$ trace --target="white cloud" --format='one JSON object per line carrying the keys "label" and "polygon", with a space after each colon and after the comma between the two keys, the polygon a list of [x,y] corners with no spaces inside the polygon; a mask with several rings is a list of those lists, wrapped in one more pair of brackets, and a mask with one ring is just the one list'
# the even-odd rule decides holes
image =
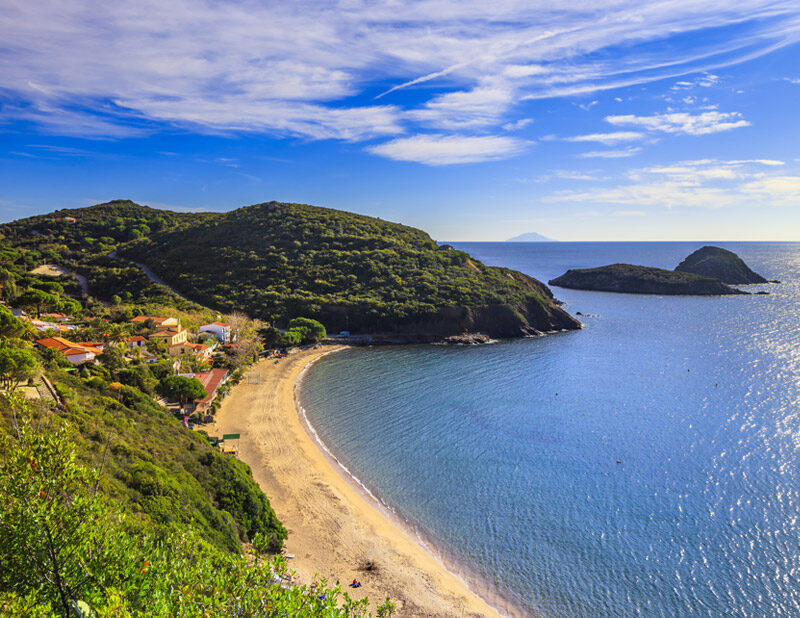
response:
{"label": "white cloud", "polygon": [[529,143],[509,137],[497,136],[477,136],[417,135],[412,137],[400,138],[368,148],[371,153],[396,160],[415,162],[436,166],[469,163],[505,159],[521,153]]}
{"label": "white cloud", "polygon": [[725,206],[727,202],[727,194],[722,189],[710,188],[692,187],[685,184],[665,181],[659,182],[652,182],[626,185],[608,189],[602,189],[585,192],[562,192],[546,197],[544,201],[559,202],[587,202],[646,207],[703,207],[712,208]]}
{"label": "white cloud", "polygon": [[508,85],[496,80],[487,80],[484,84],[469,91],[455,91],[435,97],[420,108],[407,112],[408,116],[424,126],[449,130],[490,126],[498,124],[512,103],[513,95]]}
{"label": "white cloud", "polygon": [[699,87],[703,87],[708,88],[717,85],[721,80],[719,76],[711,74],[704,74],[695,79],[688,81],[684,80],[676,82],[670,89],[674,91],[684,90]]}
{"label": "white cloud", "polygon": [[648,214],[644,211],[636,210],[619,210],[612,213],[613,216],[628,217],[638,217],[645,216]]}
{"label": "white cloud", "polygon": [[627,141],[634,141],[642,139],[646,136],[639,132],[631,132],[619,131],[621,132],[602,133],[588,134],[564,138],[564,141],[573,142],[593,142],[600,143],[604,145],[612,145]]}
{"label": "white cloud", "polygon": [[[726,5],[680,0],[642,2],[638,0],[537,1],[421,0],[405,3],[357,0],[323,3],[307,0],[285,3],[249,0],[216,4],[202,0],[142,0],[124,4],[87,0],[77,2],[6,0],[0,13],[0,67],[4,119],[33,121],[52,133],[97,137],[124,137],[154,130],[164,124],[214,131],[249,131],[313,139],[363,140],[417,131],[421,126],[438,130],[496,129],[518,120],[516,105],[523,100],[591,93],[670,78],[704,87],[716,83],[711,70],[763,55],[792,41],[800,24],[800,7],[795,0],[742,0]],[[684,36],[736,25],[736,37]],[[397,92],[414,88],[413,104]],[[671,37],[681,37],[681,45],[669,45]],[[373,91],[381,88],[379,105]]]}
{"label": "white cloud", "polygon": [[519,130],[529,125],[535,121],[530,118],[523,118],[516,121],[511,122],[503,124],[502,128],[507,131],[514,131]]}
{"label": "white cloud", "polygon": [[740,189],[745,193],[757,196],[762,198],[795,204],[800,204],[800,176],[771,176],[773,177],[764,178],[744,184]]}
{"label": "white cloud", "polygon": [[637,147],[627,147],[629,148],[618,150],[592,151],[579,154],[578,157],[583,158],[601,158],[610,159],[625,158],[635,156],[641,152],[641,148]]}
{"label": "white cloud", "polygon": [[621,217],[623,213],[647,213],[649,209],[689,207],[698,208],[719,208],[735,206],[749,207],[755,199],[762,206],[786,206],[800,204],[800,175],[778,174],[768,171],[783,167],[785,162],[769,159],[729,160],[703,159],[691,161],[682,161],[669,165],[650,167],[632,170],[628,173],[628,182],[614,186],[599,185],[590,189],[559,191],[544,197],[542,201],[562,203],[592,203],[628,207],[614,212]]}
{"label": "white cloud", "polygon": [[649,116],[627,115],[616,115],[608,116],[604,119],[611,124],[617,126],[631,125],[654,131],[659,131],[672,134],[703,135],[749,126],[751,123],[742,118],[741,114],[737,112],[728,112],[708,111],[697,114],[693,114],[685,112],[676,112],[657,114]]}

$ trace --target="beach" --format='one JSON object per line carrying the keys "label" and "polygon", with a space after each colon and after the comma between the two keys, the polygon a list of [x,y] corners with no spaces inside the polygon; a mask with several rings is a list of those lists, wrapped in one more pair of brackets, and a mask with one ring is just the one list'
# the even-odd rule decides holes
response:
{"label": "beach", "polygon": [[[397,606],[396,616],[457,616],[496,617],[500,614],[469,589],[463,580],[452,573],[409,532],[395,522],[372,500],[352,485],[312,438],[298,412],[294,393],[296,382],[306,367],[321,356],[340,348],[322,347],[293,353],[276,364],[264,359],[251,368],[251,373],[260,374],[260,383],[252,384],[245,380],[231,390],[218,411],[214,426],[206,429],[215,434],[241,433],[239,458],[251,467],[253,474],[289,533],[284,549],[295,557],[288,561],[300,584],[308,584],[318,578],[324,578],[331,584],[338,581],[353,598],[369,597],[371,611],[388,596]],[[363,585],[356,589],[347,586],[356,578]]]}

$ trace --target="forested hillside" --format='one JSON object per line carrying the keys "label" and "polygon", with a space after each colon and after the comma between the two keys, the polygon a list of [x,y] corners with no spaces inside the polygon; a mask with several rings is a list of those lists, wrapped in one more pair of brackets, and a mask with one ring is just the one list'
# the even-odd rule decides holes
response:
{"label": "forested hillside", "polygon": [[356,214],[305,205],[270,202],[223,213],[177,213],[158,210],[123,200],[80,209],[62,210],[0,226],[0,235],[6,246],[22,249],[30,266],[47,262],[63,264],[86,276],[93,297],[130,303],[159,302],[181,307],[193,306],[150,280],[131,261],[144,263],[182,295],[219,311],[238,310],[283,327],[294,317],[309,317],[323,322],[329,331],[377,332],[444,335],[481,331],[497,337],[522,336],[540,331],[578,328],[580,324],[559,307],[545,284],[514,270],[485,266],[465,253],[446,246],[439,247],[426,233],[414,228]]}
{"label": "forested hillside", "polygon": [[256,317],[284,325],[293,317],[300,315],[321,320],[330,331],[428,333],[446,335],[483,330],[494,336],[518,336],[538,331],[579,327],[577,322],[555,304],[549,289],[539,281],[510,269],[487,267],[463,252],[437,244],[421,230],[360,215],[312,206],[269,202],[202,219],[191,226],[165,228],[122,246],[119,253],[147,264],[175,288],[204,304],[227,311],[237,307]]}

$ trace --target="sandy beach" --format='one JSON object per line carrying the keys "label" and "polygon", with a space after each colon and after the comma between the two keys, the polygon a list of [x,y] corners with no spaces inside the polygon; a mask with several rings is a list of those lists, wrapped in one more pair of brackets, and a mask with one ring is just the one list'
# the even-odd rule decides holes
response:
{"label": "sandy beach", "polygon": [[[239,457],[251,466],[254,476],[289,532],[285,550],[296,557],[288,561],[301,583],[309,583],[317,577],[340,582],[352,597],[369,597],[373,614],[376,605],[388,596],[396,603],[398,616],[471,616],[495,617],[501,615],[470,590],[462,580],[450,572],[409,533],[390,519],[378,506],[350,484],[309,435],[297,411],[294,390],[297,379],[308,364],[334,348],[326,347],[294,353],[276,364],[266,359],[251,370],[262,375],[260,384],[242,383],[231,390],[217,414],[215,426],[207,429],[216,433],[241,433]],[[354,590],[346,585],[354,579],[361,580],[362,587]],[[375,569],[363,569],[371,562]]]}

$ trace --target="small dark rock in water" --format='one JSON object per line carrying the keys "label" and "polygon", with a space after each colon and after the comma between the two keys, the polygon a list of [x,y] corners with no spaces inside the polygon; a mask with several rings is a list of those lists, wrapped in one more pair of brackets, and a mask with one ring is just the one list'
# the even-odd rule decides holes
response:
{"label": "small dark rock in water", "polygon": [[732,252],[718,247],[710,246],[705,246],[689,255],[676,267],[675,271],[687,272],[718,279],[728,284],[743,284],[768,283],[765,278],[751,270],[739,256]]}
{"label": "small dark rock in water", "polygon": [[770,293],[766,291],[759,291],[754,293],[756,295],[767,295]]}

